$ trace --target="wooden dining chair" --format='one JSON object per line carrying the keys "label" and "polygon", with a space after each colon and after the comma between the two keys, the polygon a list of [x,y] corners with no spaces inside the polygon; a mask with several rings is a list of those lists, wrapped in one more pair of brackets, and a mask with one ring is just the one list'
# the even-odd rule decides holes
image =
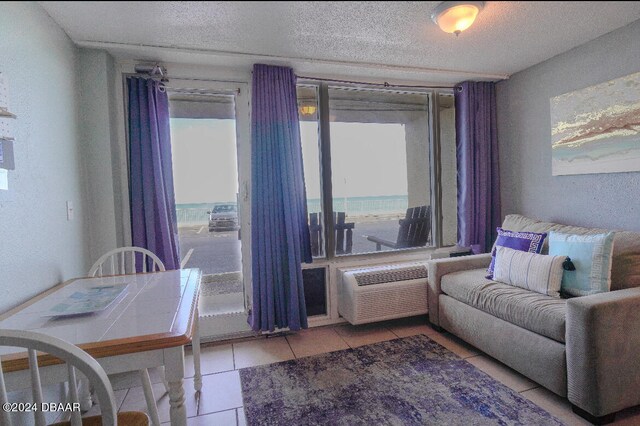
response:
{"label": "wooden dining chair", "polygon": [[138,273],[136,268],[139,264],[142,273],[161,271],[162,273],[166,270],[164,264],[156,254],[147,249],[139,247],[120,247],[106,253],[97,260],[90,269],[88,273],[88,277],[101,277],[107,275],[121,275],[134,274]]}
{"label": "wooden dining chair", "polygon": [[[38,356],[44,357],[48,355],[55,357],[67,364],[69,397],[72,403],[79,404],[76,370],[81,372],[89,380],[95,391],[101,411],[101,416],[82,418],[79,410],[71,411],[71,421],[56,424],[57,426],[68,425],[76,426],[81,425],[94,425],[113,426],[117,425],[144,426],[149,424],[149,419],[144,412],[126,412],[118,414],[113,391],[107,375],[104,370],[96,360],[80,348],[63,340],[40,333],[29,331],[0,329],[0,346],[23,348],[27,349],[33,401],[38,407],[42,407],[43,398]],[[6,388],[2,364],[0,364],[0,404],[8,404],[8,396]],[[33,411],[35,426],[46,426],[46,421],[43,409]],[[12,426],[12,420],[9,412],[3,409],[0,413],[0,425]]]}
{"label": "wooden dining chair", "polygon": [[[88,272],[88,277],[101,277],[107,275],[128,275],[140,273],[161,272],[166,271],[164,264],[158,256],[149,250],[141,247],[122,247],[107,252],[96,261]],[[146,402],[152,423],[156,426],[160,424],[156,400],[153,391],[149,374],[147,368],[139,371]],[[202,385],[200,371],[200,338],[197,318],[198,314],[196,311],[196,326],[193,335],[192,343],[195,373],[194,386],[198,393],[201,389]],[[161,376],[167,392],[169,387],[164,374],[164,368],[161,367]]]}
{"label": "wooden dining chair", "polygon": [[[157,255],[147,249],[139,247],[121,247],[110,251],[101,256],[92,266],[88,273],[88,277],[100,277],[105,276],[137,274],[139,264],[141,273],[156,272],[163,272],[166,270],[164,264]],[[156,400],[153,391],[148,369],[139,370],[142,385],[149,413],[154,425],[159,425],[159,417]],[[164,371],[162,371],[162,379],[165,385],[165,388],[168,392],[168,384],[164,378]]]}

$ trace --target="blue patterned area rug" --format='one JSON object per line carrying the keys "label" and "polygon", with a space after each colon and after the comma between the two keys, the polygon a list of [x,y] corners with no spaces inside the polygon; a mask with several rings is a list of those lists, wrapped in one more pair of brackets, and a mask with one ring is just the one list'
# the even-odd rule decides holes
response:
{"label": "blue patterned area rug", "polygon": [[563,425],[557,419],[528,400],[423,335],[419,335],[336,352],[240,370],[245,412],[248,425],[490,425]]}

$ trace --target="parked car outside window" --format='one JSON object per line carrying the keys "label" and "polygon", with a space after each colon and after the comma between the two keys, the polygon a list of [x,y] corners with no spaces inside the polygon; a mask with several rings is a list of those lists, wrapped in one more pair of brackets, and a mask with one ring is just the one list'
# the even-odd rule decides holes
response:
{"label": "parked car outside window", "polygon": [[237,205],[228,203],[230,204],[216,204],[211,211],[207,212],[209,215],[209,232],[228,230],[238,230],[239,228]]}

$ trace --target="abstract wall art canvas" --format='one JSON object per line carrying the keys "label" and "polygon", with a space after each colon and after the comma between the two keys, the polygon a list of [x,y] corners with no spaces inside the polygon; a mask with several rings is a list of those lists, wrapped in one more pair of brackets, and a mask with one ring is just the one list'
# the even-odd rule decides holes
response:
{"label": "abstract wall art canvas", "polygon": [[552,168],[552,175],[567,175],[640,171],[640,72],[551,98],[550,103],[551,118]]}

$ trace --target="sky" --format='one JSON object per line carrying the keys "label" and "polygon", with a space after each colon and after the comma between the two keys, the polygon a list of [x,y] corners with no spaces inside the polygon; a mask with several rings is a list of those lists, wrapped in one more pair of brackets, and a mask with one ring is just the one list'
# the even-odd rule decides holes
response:
{"label": "sky", "polygon": [[[404,124],[355,123],[331,122],[332,181],[334,198],[407,194],[407,166]],[[235,201],[238,185],[236,151],[235,120],[223,119],[195,119],[171,118],[172,149],[176,203],[181,204]],[[317,128],[317,122],[300,122],[307,195],[309,199],[320,198],[320,179]]]}
{"label": "sky", "polygon": [[[397,124],[330,122],[333,196],[337,198],[391,195],[407,195],[407,169],[404,125]],[[305,172],[305,180],[308,198],[320,198],[320,181],[317,127],[317,122],[300,122]]]}
{"label": "sky", "polygon": [[171,127],[172,151],[175,196],[177,204],[218,202],[235,202],[238,189],[235,125],[235,120],[229,119],[194,119],[172,118],[170,123]]}

